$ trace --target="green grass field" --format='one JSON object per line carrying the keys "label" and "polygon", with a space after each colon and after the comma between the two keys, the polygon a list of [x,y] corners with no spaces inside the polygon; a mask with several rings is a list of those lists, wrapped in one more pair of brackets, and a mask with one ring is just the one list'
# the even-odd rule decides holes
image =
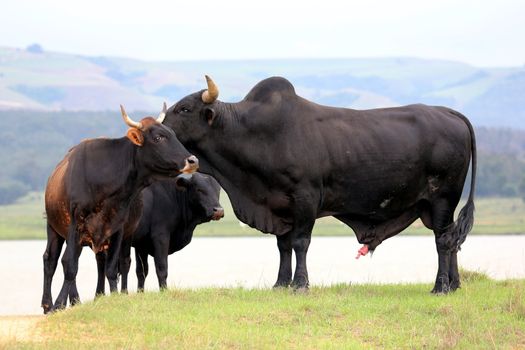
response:
{"label": "green grass field", "polygon": [[[525,204],[520,198],[481,198],[476,200],[475,225],[472,234],[525,234]],[[34,192],[14,204],[0,207],[0,239],[46,239],[44,213],[43,194]],[[234,214],[226,194],[222,192],[221,197],[221,202],[225,209],[225,217],[221,221],[208,223],[198,226],[195,232],[195,236],[210,236],[214,237],[227,236],[249,236],[260,235],[260,232],[241,224]],[[313,234],[319,236],[338,236],[353,235],[351,229],[332,217],[317,219]],[[401,234],[432,234],[419,220]]]}
{"label": "green grass field", "polygon": [[403,285],[338,285],[330,287],[315,287],[305,294],[283,290],[210,289],[188,290],[171,290],[153,293],[109,296],[54,314],[38,323],[33,342],[5,343],[7,347],[58,349],[108,348],[145,349],[346,349],[360,348],[395,349],[451,348],[468,349],[525,349],[525,280],[493,281],[480,274],[464,272],[464,287],[449,296],[436,296],[429,293],[431,286],[425,284]]}

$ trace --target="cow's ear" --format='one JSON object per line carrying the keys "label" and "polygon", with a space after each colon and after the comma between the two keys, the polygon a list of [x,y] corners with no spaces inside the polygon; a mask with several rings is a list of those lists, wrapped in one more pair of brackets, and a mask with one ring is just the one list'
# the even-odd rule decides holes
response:
{"label": "cow's ear", "polygon": [[216,117],[216,114],[213,108],[209,107],[205,107],[204,112],[204,116],[206,117],[207,121],[210,126],[212,125]]}
{"label": "cow's ear", "polygon": [[181,190],[185,190],[190,187],[191,181],[191,175],[182,174],[184,175],[179,175],[175,180],[175,182],[177,189]]}
{"label": "cow's ear", "polygon": [[127,132],[127,135],[128,139],[136,145],[138,146],[142,146],[144,143],[144,137],[142,133],[139,129],[135,128],[129,128]]}

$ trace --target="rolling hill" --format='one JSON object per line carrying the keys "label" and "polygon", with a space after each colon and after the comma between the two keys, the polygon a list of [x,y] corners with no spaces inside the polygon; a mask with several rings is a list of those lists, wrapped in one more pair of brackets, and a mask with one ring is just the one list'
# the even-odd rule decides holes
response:
{"label": "rolling hill", "polygon": [[476,67],[458,62],[409,58],[253,60],[225,61],[151,62],[115,57],[91,57],[35,50],[0,47],[0,110],[81,111],[117,111],[119,103],[124,104],[129,111],[138,110],[157,111],[164,100],[173,103],[184,95],[205,88],[203,74],[210,74],[221,88],[221,99],[225,101],[236,101],[241,99],[255,83],[269,76],[278,75],[288,78],[295,86],[300,95],[322,104],[362,109],[416,103],[445,105],[457,109],[469,117],[475,126],[498,126],[525,129],[525,67],[489,68]]}

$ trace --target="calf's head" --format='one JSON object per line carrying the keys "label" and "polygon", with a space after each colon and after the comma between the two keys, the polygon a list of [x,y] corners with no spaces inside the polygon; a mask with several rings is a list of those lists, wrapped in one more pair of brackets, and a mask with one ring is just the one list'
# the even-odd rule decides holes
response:
{"label": "calf's head", "polygon": [[200,173],[195,173],[191,175],[181,175],[177,177],[176,182],[177,188],[187,192],[189,204],[191,209],[201,220],[201,222],[207,222],[211,220],[220,220],[224,215],[224,210],[220,204],[219,200],[220,194],[220,186],[214,178]]}
{"label": "calf's head", "polygon": [[166,114],[166,105],[164,102],[163,111],[159,114],[158,118],[148,117],[143,118],[140,122],[133,121],[127,114],[123,106],[120,106],[123,119],[129,127],[127,134],[127,138],[138,147],[136,155],[136,159],[137,163],[149,170],[152,174],[166,176],[175,176],[181,173],[194,173],[198,168],[198,159],[187,151],[177,138],[174,131],[162,124]]}

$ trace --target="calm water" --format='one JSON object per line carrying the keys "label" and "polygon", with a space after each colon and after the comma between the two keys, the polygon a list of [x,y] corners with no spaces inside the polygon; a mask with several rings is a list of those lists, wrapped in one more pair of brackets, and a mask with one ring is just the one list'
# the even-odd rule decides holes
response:
{"label": "calm water", "polygon": [[[437,256],[433,237],[408,237],[401,236],[391,238],[378,247],[372,258],[364,257],[355,261],[356,253],[360,246],[354,237],[313,237],[308,256],[310,281],[312,285],[327,285],[335,283],[396,283],[433,282],[437,269]],[[275,237],[263,235],[251,238],[195,238],[191,244],[181,251],[170,256],[168,284],[173,287],[188,288],[211,286],[270,288],[275,281],[278,268],[278,253]],[[42,312],[40,306],[43,274],[42,255],[46,245],[45,241],[0,241],[0,274],[2,302],[0,306],[0,315],[17,314],[38,314]],[[465,268],[484,272],[497,279],[514,278],[525,278],[525,236],[470,236],[459,255],[459,264]],[[77,283],[82,302],[93,299],[96,282],[96,262],[93,252],[86,248],[81,255]],[[150,257],[150,273],[146,282],[146,289],[156,290],[158,286],[152,258]],[[59,264],[53,286],[53,298],[57,295],[63,279],[61,263]],[[130,290],[136,290],[136,280],[133,261],[129,282]]]}

